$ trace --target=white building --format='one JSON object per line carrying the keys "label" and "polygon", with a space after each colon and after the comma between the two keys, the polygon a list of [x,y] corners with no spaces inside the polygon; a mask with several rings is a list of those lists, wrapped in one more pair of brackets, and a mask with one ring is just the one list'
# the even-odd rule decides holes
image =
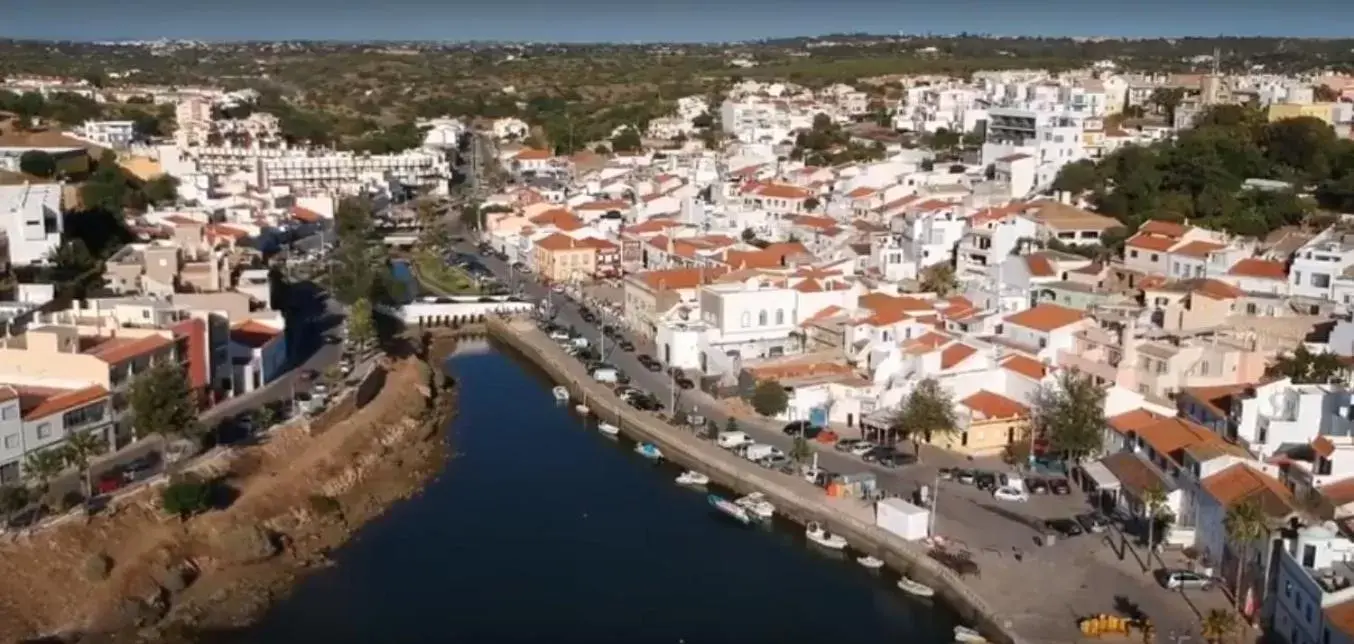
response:
{"label": "white building", "polygon": [[1289,644],[1346,644],[1354,640],[1350,626],[1354,621],[1354,545],[1334,522],[1300,528],[1291,539],[1283,539],[1279,552],[1279,562],[1275,589],[1274,614],[1271,632]]}
{"label": "white building", "polygon": [[101,146],[118,149],[126,148],[131,144],[135,137],[134,121],[92,121],[86,121],[75,133],[81,138]]}
{"label": "white building", "polygon": [[1354,264],[1354,233],[1340,223],[1321,233],[1299,249],[1293,256],[1288,276],[1290,295],[1334,300],[1333,285],[1346,269]]}
{"label": "white building", "polygon": [[27,265],[43,262],[61,243],[63,228],[61,212],[63,186],[59,183],[24,184],[0,186],[0,218],[3,222],[7,248],[8,265]]}

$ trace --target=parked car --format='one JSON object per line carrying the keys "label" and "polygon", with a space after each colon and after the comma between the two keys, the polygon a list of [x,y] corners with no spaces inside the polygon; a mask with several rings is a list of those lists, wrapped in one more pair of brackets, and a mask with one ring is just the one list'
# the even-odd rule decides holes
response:
{"label": "parked car", "polygon": [[123,465],[121,469],[126,481],[131,482],[143,479],[151,475],[160,464],[160,458],[158,453],[152,452],[132,460]]}
{"label": "parked car", "polygon": [[891,453],[880,457],[876,461],[878,465],[887,468],[892,468],[899,467],[911,464],[916,461],[915,456],[895,451]]}
{"label": "parked car", "polygon": [[788,436],[802,436],[806,439],[812,440],[823,430],[813,424],[809,421],[801,420],[788,423],[782,428],[782,432]]}
{"label": "parked car", "polygon": [[1212,588],[1212,580],[1202,574],[1186,570],[1163,570],[1158,572],[1158,578],[1166,589],[1179,590],[1196,589],[1206,591]]}
{"label": "parked car", "polygon": [[109,494],[123,487],[127,482],[122,472],[117,470],[113,470],[101,475],[96,482],[95,486],[98,494]]}
{"label": "parked car", "polygon": [[843,452],[851,452],[857,444],[864,442],[858,439],[857,439],[841,439],[835,445],[835,450]]}
{"label": "parked car", "polygon": [[689,378],[685,376],[680,376],[674,379],[675,384],[682,389],[688,390],[695,388],[695,383]]}
{"label": "parked car", "polygon": [[1025,485],[1029,492],[1033,494],[1045,494],[1049,492],[1049,487],[1043,478],[1032,477],[1025,480]]}
{"label": "parked car", "polygon": [[639,363],[651,372],[658,372],[662,370],[661,364],[651,357],[645,354],[642,354],[637,357]]}
{"label": "parked car", "polygon": [[1029,500],[1029,496],[1023,491],[1019,489],[1010,487],[1000,487],[993,491],[993,497],[1000,501],[1025,502]]}
{"label": "parked car", "polygon": [[1045,522],[1047,528],[1054,531],[1064,538],[1068,538],[1077,536],[1084,534],[1085,530],[1076,520],[1063,518],[1050,520]]}
{"label": "parked car", "polygon": [[1070,494],[1071,490],[1069,482],[1064,478],[1055,478],[1049,480],[1049,487],[1051,492],[1058,495],[1065,495]]}
{"label": "parked car", "polygon": [[971,485],[975,484],[976,480],[976,474],[971,470],[957,470],[954,474],[954,479],[962,484]]}
{"label": "parked car", "polygon": [[876,446],[862,455],[861,456],[864,461],[868,463],[877,462],[885,458],[892,459],[901,455],[896,448],[889,446]]}
{"label": "parked car", "polygon": [[788,456],[781,454],[774,454],[761,460],[759,464],[770,469],[779,469],[791,464],[791,460]]}
{"label": "parked car", "polygon": [[621,350],[627,352],[633,352],[636,348],[634,344],[630,341],[625,339],[619,341],[618,345]]}
{"label": "parked car", "polygon": [[1093,533],[1101,533],[1107,530],[1109,524],[1107,519],[1099,513],[1093,512],[1077,515],[1076,519],[1086,531]]}
{"label": "parked car", "polygon": [[[988,472],[979,472],[975,474],[975,479],[974,483],[977,488],[984,491],[995,490],[1001,487],[995,474]],[[1015,489],[1019,490],[1019,488],[1010,487],[1009,489]]]}
{"label": "parked car", "polygon": [[945,480],[953,480],[955,476],[956,469],[954,468],[945,467],[938,470],[938,475],[940,479]]}
{"label": "parked car", "polygon": [[876,447],[873,443],[866,441],[860,441],[849,449],[849,453],[858,457],[862,457]]}

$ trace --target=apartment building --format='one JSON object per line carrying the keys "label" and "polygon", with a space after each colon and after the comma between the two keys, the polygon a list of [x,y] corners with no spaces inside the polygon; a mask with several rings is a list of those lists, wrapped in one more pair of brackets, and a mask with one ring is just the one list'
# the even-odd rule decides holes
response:
{"label": "apartment building", "polygon": [[62,201],[63,185],[59,183],[25,183],[17,185],[0,185],[0,212],[8,255],[6,265],[31,265],[45,262],[61,243],[64,226],[62,215]]}
{"label": "apartment building", "polygon": [[656,337],[661,319],[667,312],[680,305],[694,305],[698,303],[698,290],[700,286],[708,284],[728,271],[725,267],[707,268],[701,267],[660,270],[628,274],[623,280],[624,304],[624,318],[626,325],[638,333],[650,338]]}
{"label": "apartment building", "polygon": [[372,180],[392,179],[412,186],[438,186],[452,175],[450,163],[442,153],[415,151],[378,155],[318,149],[290,149],[257,147],[211,146],[188,147],[162,146],[156,149],[159,162],[168,174],[182,176],[204,173],[211,175],[228,175],[242,172],[251,174],[255,186],[287,185],[298,190],[338,189]]}
{"label": "apartment building", "polygon": [[1336,294],[1337,284],[1354,263],[1354,229],[1341,222],[1324,231],[1301,247],[1293,255],[1288,276],[1289,294],[1297,296],[1340,301]]}
{"label": "apartment building", "polygon": [[1287,644],[1346,644],[1354,641],[1354,544],[1345,521],[1326,521],[1281,532],[1277,544],[1278,564],[1275,582],[1274,612],[1271,627],[1271,633]]}
{"label": "apartment building", "polygon": [[1092,321],[1085,312],[1053,304],[1040,304],[1026,310],[1006,316],[1002,323],[999,339],[1002,344],[1022,351],[1043,360],[1052,361],[1060,351],[1072,350],[1075,345],[1076,332],[1091,325]]}
{"label": "apartment building", "polygon": [[109,450],[114,447],[112,428],[113,416],[110,405],[110,393],[106,388],[96,385],[80,387],[49,387],[0,384],[0,484],[11,485],[21,482],[25,475],[24,462],[29,454],[60,447],[69,436],[78,433],[92,434],[107,442]]}
{"label": "apartment building", "polygon": [[285,329],[280,318],[268,320],[249,319],[231,326],[229,334],[232,375],[233,395],[245,394],[256,390],[271,382],[284,373],[288,364],[288,351],[285,339]]}
{"label": "apartment building", "polygon": [[[167,240],[148,243],[129,244],[120,249],[106,261],[104,277],[107,287],[115,293],[148,295],[166,297],[177,292],[217,292],[231,289],[233,264],[228,253],[200,247],[192,255],[176,241]],[[180,228],[184,235],[200,235],[205,239],[206,225],[188,225]]]}
{"label": "apartment building", "polygon": [[76,131],[76,135],[97,145],[113,149],[120,150],[128,148],[136,138],[135,125],[134,121],[98,121],[90,120],[82,124]]}

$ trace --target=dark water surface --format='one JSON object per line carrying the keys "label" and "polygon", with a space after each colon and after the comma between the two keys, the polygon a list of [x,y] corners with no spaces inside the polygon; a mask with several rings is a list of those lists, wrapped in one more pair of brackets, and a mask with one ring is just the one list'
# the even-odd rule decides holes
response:
{"label": "dark water surface", "polygon": [[680,488],[671,481],[678,470],[651,465],[631,452],[631,444],[606,438],[553,401],[546,379],[524,364],[482,344],[452,358],[451,368],[462,384],[459,412],[449,437],[459,454],[423,494],[392,509],[334,555],[338,565],[310,577],[238,641],[256,643],[325,642],[609,643],[632,644],[801,642],[930,644],[949,641],[954,617],[944,608],[906,599],[891,578],[863,570],[851,556],[837,558],[804,544],[800,530],[786,524],[774,530],[742,527],[712,513],[704,494]]}

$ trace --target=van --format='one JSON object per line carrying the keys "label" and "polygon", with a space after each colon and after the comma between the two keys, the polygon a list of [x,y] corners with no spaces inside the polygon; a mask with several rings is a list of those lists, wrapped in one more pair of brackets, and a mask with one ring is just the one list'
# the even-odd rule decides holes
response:
{"label": "van", "polygon": [[759,461],[777,455],[782,455],[782,452],[777,448],[771,445],[756,443],[748,446],[742,456],[750,461]]}
{"label": "van", "polygon": [[614,367],[602,366],[594,369],[591,375],[597,382],[609,384],[615,384],[618,379],[618,372]]}
{"label": "van", "polygon": [[735,449],[752,442],[749,436],[745,433],[741,431],[725,431],[718,434],[716,441],[717,445],[726,449]]}

